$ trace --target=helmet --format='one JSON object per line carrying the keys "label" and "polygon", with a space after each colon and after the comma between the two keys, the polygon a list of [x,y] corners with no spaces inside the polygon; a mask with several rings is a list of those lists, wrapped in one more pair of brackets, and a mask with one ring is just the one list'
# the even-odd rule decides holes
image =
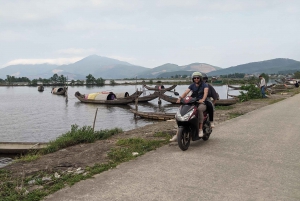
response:
{"label": "helmet", "polygon": [[200,80],[202,80],[202,74],[199,72],[194,72],[192,75],[192,80],[193,82],[193,78],[196,77],[200,77]]}
{"label": "helmet", "polygon": [[204,73],[202,73],[203,80],[206,82],[208,81],[208,76]]}

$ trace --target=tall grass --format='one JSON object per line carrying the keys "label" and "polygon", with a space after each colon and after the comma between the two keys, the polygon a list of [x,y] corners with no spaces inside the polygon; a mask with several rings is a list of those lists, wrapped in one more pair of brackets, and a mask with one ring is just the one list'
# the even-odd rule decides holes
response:
{"label": "tall grass", "polygon": [[50,141],[48,146],[44,149],[41,150],[41,153],[44,154],[51,153],[67,147],[82,143],[91,143],[96,141],[97,140],[107,139],[109,137],[115,134],[122,132],[122,129],[118,128],[107,130],[93,131],[92,127],[90,126],[84,126],[80,128],[77,124],[71,126],[71,131],[68,132],[62,135],[55,140],[54,141]]}

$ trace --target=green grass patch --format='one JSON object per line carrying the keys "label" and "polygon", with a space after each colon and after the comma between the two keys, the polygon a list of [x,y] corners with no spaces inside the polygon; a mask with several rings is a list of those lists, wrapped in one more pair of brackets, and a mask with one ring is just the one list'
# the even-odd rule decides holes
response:
{"label": "green grass patch", "polygon": [[97,140],[101,140],[106,139],[115,134],[122,132],[122,129],[118,128],[110,129],[112,130],[107,130],[93,131],[92,127],[90,126],[84,126],[80,128],[79,127],[78,125],[72,125],[71,127],[71,131],[68,132],[62,135],[55,140],[50,142],[46,149],[41,150],[42,154],[45,154],[54,152],[67,147],[82,143],[91,143],[96,141]]}
{"label": "green grass patch", "polygon": [[229,117],[230,119],[235,118],[244,114],[240,113],[229,113]]}
{"label": "green grass patch", "polygon": [[273,104],[281,101],[285,99],[286,98],[282,98],[278,99],[269,101],[269,104]]}
{"label": "green grass patch", "polygon": [[[10,171],[2,170],[0,168],[0,200],[7,201],[23,200],[27,201],[35,201],[43,199],[44,197],[57,191],[67,186],[71,186],[79,181],[84,180],[102,172],[116,167],[120,163],[128,161],[144,154],[149,151],[153,150],[165,144],[167,144],[170,137],[167,133],[160,132],[153,135],[156,137],[164,138],[162,139],[152,140],[148,140],[140,138],[121,139],[116,143],[117,147],[111,149],[108,155],[110,162],[103,164],[96,164],[91,167],[86,167],[84,170],[84,174],[78,174],[57,172],[62,176],[58,178],[54,178],[54,172],[51,173],[47,172],[39,172],[33,174],[35,175],[27,176],[26,178],[20,177],[13,177]],[[30,191],[31,192],[26,191],[32,186],[27,182],[34,180],[36,185],[42,186],[44,188]],[[51,181],[43,181],[42,178],[46,176],[51,178]],[[105,134],[99,135],[101,139],[102,139],[107,137],[111,135]],[[113,134],[116,131],[113,131],[107,133]],[[78,126],[77,128],[74,130],[78,130]]]}
{"label": "green grass patch", "polygon": [[219,105],[215,106],[215,109],[218,110],[230,110],[234,108],[234,107],[230,105],[228,106],[217,106]]}

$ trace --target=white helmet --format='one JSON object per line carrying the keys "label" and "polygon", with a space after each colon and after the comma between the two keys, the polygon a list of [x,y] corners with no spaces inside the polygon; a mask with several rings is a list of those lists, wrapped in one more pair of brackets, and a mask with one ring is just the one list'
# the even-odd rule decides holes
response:
{"label": "white helmet", "polygon": [[194,72],[192,75],[192,82],[195,76],[196,77],[200,77],[200,81],[202,81],[202,74],[199,72]]}

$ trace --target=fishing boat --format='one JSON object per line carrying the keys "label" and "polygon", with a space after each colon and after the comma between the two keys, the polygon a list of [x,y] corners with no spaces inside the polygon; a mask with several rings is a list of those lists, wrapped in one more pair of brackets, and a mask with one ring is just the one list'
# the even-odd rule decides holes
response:
{"label": "fishing boat", "polygon": [[125,105],[133,102],[136,98],[142,94],[142,91],[137,91],[133,94],[129,96],[125,97],[117,97],[115,93],[111,92],[100,92],[88,94],[81,94],[81,93],[77,91],[75,94],[75,97],[79,100],[84,103],[105,104],[112,105]]}
{"label": "fishing boat", "polygon": [[[226,106],[236,104],[238,101],[238,99],[234,98],[232,99],[220,99],[216,101],[215,105]],[[177,97],[168,96],[164,94],[160,94],[159,97],[160,98],[166,101],[171,103],[176,104],[176,103],[178,99]]]}
{"label": "fishing boat", "polygon": [[[228,85],[229,88],[236,90],[241,90],[241,86],[236,86]],[[268,86],[266,86],[266,88],[270,88],[276,85],[277,84],[272,84]],[[259,87],[259,86],[258,85],[258,87]]]}
{"label": "fishing boat", "polygon": [[44,86],[40,85],[39,87],[38,85],[38,90],[39,92],[43,92],[44,90]]}
{"label": "fishing boat", "polygon": [[154,93],[144,96],[139,96],[137,100],[139,102],[147,102],[155,99],[158,98],[158,97],[161,92],[155,91]]}
{"label": "fishing boat", "polygon": [[141,118],[153,119],[158,120],[165,120],[163,121],[174,119],[175,117],[175,113],[171,113],[157,112],[143,112],[132,109],[130,109],[131,112],[137,116],[139,116]]}
{"label": "fishing boat", "polygon": [[55,87],[57,88],[52,88],[51,92],[52,94],[61,95],[65,95],[67,92],[68,87]]}
{"label": "fishing boat", "polygon": [[31,150],[38,150],[46,147],[47,145],[47,143],[31,142],[0,142],[0,154],[18,154],[25,153]]}
{"label": "fishing boat", "polygon": [[162,90],[166,91],[170,91],[174,89],[176,89],[174,88],[178,85],[172,85],[171,87],[165,88],[164,85],[158,85],[154,87],[146,86],[148,85],[144,85],[142,86],[149,90],[153,90],[158,91]]}

